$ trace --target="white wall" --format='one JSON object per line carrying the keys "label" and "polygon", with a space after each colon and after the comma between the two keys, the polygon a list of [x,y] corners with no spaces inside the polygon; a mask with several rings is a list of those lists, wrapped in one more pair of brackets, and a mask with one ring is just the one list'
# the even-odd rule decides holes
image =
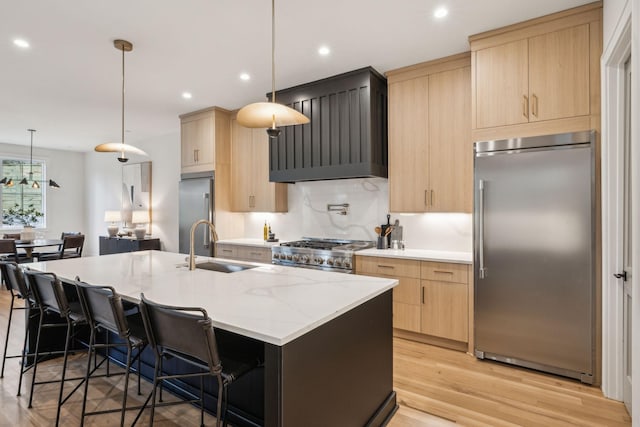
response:
{"label": "white wall", "polygon": [[[369,178],[308,182],[301,182],[289,185],[289,212],[284,214],[262,213],[246,214],[245,225],[245,238],[262,238],[264,221],[267,220],[271,225],[272,230],[281,241],[294,240],[304,237],[319,237],[343,239],[375,240],[374,226],[386,223],[388,210],[388,180],[381,178]],[[427,214],[407,215],[391,213],[391,224],[397,218],[403,227],[404,238],[407,248],[433,249],[453,251],[471,251],[471,214]],[[341,204],[349,203],[349,213],[345,216],[327,212],[327,204]]]}
{"label": "white wall", "polygon": [[[163,250],[178,252],[178,184],[180,176],[180,136],[177,132],[148,140],[136,142],[135,145],[145,151],[150,156],[133,158],[127,164],[150,160],[152,164],[152,237],[159,237]],[[103,222],[105,210],[120,210],[121,202],[122,165],[117,161],[115,153],[87,153],[86,158],[87,179],[86,198],[86,212],[88,235],[85,250],[86,255],[99,255],[99,235],[106,235],[107,224]]]}
{"label": "white wall", "polygon": [[[46,228],[36,230],[37,233],[41,233],[48,238],[59,238],[62,231],[79,231],[86,232],[85,215],[85,157],[83,153],[34,147],[33,152],[33,159],[46,161],[46,178],[54,180],[62,188],[54,189],[44,183],[46,202]],[[29,160],[29,146],[0,143],[0,157],[6,157]],[[21,230],[20,226],[14,230]],[[10,229],[3,229],[4,232]]]}

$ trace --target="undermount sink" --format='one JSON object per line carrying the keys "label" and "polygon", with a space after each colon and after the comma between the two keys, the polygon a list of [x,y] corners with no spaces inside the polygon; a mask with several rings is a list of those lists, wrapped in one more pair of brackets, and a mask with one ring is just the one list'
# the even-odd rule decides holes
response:
{"label": "undermount sink", "polygon": [[226,273],[230,273],[237,272],[249,269],[256,268],[257,266],[242,264],[231,263],[221,262],[205,262],[201,263],[197,263],[195,268]]}

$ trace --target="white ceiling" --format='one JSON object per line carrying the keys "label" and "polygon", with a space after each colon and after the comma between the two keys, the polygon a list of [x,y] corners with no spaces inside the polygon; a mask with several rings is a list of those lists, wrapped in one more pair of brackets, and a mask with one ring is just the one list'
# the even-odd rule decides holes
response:
{"label": "white ceiling", "polygon": [[[179,114],[215,105],[231,109],[262,99],[271,87],[271,2],[267,0],[20,0],[3,2],[0,20],[0,142],[29,145],[28,128],[35,128],[34,146],[90,152],[98,143],[120,141],[121,119],[121,52],[113,47],[113,39],[123,38],[133,43],[134,50],[126,55],[126,142],[131,143],[179,131]],[[468,50],[467,36],[476,33],[591,2],[580,0],[276,0],[276,88],[281,89],[370,65],[381,72]],[[451,10],[446,18],[439,21],[433,18],[433,9],[444,4]],[[32,47],[23,51],[12,43],[18,37],[28,40]],[[329,57],[320,57],[316,51],[322,43],[332,48]],[[248,72],[253,78],[247,83],[238,79],[241,72]],[[194,97],[187,101],[180,96],[183,91],[190,91]]]}

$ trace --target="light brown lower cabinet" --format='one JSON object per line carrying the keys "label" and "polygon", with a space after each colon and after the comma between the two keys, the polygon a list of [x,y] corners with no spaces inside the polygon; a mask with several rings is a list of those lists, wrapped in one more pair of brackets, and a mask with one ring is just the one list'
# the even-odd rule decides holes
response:
{"label": "light brown lower cabinet", "polygon": [[261,263],[271,263],[272,255],[271,248],[267,246],[263,247],[244,245],[229,243],[216,243],[216,256],[222,258]]}
{"label": "light brown lower cabinet", "polygon": [[446,345],[450,342],[467,343],[469,339],[469,276],[470,266],[466,264],[424,261],[379,257],[357,256],[356,265],[356,274],[394,278],[400,282],[393,290],[393,326],[396,332],[407,331],[422,335],[427,339],[433,336],[436,340],[434,344]]}

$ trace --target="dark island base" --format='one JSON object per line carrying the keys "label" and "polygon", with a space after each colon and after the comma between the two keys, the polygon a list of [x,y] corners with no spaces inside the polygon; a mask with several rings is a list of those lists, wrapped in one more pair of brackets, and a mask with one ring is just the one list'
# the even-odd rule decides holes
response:
{"label": "dark island base", "polygon": [[[355,426],[385,426],[397,410],[396,395],[393,390],[392,291],[390,290],[320,326],[281,347],[221,330],[216,330],[221,345],[239,346],[245,351],[253,352],[264,361],[264,365],[233,383],[229,390],[228,421],[236,426],[296,427]],[[164,388],[180,396],[198,395],[199,380],[192,382],[175,381]],[[208,412],[215,413],[217,385],[213,379],[205,384],[205,405]],[[142,354],[142,375],[150,381],[153,375],[153,354],[148,347]],[[164,364],[163,370],[168,373],[183,372],[184,367],[176,359]],[[124,353],[113,349],[109,356],[120,363],[124,362]]]}

